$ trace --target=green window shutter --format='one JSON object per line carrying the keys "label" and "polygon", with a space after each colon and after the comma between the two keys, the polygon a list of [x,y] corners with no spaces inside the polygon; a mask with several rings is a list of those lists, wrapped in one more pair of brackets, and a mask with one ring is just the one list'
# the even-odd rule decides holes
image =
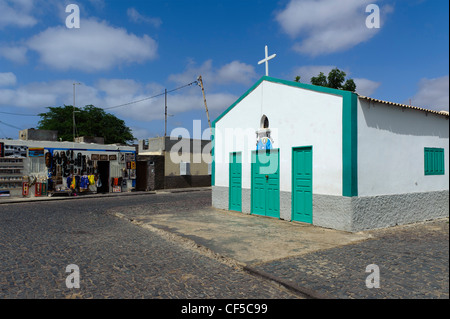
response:
{"label": "green window shutter", "polygon": [[438,148],[425,148],[425,153],[424,157],[425,163],[425,175],[444,175],[445,173],[445,164],[444,166],[445,160],[444,149]]}

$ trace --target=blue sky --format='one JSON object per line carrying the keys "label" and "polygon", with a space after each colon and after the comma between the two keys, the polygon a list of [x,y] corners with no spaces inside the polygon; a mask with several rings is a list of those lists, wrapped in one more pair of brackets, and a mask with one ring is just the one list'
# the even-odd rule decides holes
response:
{"label": "blue sky", "polygon": [[[449,2],[445,0],[244,0],[237,1],[173,0],[162,1],[86,0],[82,1],[40,0],[0,0],[0,113],[0,138],[18,138],[18,129],[35,128],[40,117],[5,114],[10,113],[34,115],[45,111],[48,106],[73,105],[73,82],[83,83],[76,87],[76,103],[78,107],[91,104],[104,109],[140,100],[192,83],[199,75],[203,77],[211,119],[217,117],[265,73],[265,67],[257,64],[264,56],[264,46],[269,45],[269,55],[278,54],[270,63],[270,76],[291,81],[299,74],[304,84],[320,72],[328,73],[333,67],[338,67],[355,80],[359,94],[390,101],[439,110],[449,110]],[[138,139],[164,135],[164,97],[107,110],[126,122]],[[201,89],[194,85],[169,94],[168,105],[170,115],[168,122],[169,134],[174,128],[185,127],[192,132],[193,120],[201,120],[203,129],[208,128]],[[366,6],[374,3],[380,8],[381,28],[371,29],[366,27]],[[80,7],[80,29],[66,28],[66,6],[74,3]]]}

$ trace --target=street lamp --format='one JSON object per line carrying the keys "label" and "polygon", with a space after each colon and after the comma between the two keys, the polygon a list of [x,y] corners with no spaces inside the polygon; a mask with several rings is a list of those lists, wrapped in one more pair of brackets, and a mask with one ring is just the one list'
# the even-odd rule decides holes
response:
{"label": "street lamp", "polygon": [[73,83],[73,101],[74,99],[73,106],[73,140],[75,143],[75,129],[76,125],[75,120],[75,95],[76,97],[75,91],[76,85],[81,85],[81,83]]}

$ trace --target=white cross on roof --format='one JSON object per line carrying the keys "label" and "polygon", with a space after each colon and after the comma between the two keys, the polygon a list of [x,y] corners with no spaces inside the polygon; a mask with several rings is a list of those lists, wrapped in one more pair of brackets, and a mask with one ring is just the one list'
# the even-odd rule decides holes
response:
{"label": "white cross on roof", "polygon": [[265,49],[265,59],[262,60],[258,63],[259,65],[265,63],[266,65],[266,76],[269,76],[269,66],[268,62],[276,57],[276,54],[273,54],[273,55],[269,57],[268,54],[268,47],[266,44]]}

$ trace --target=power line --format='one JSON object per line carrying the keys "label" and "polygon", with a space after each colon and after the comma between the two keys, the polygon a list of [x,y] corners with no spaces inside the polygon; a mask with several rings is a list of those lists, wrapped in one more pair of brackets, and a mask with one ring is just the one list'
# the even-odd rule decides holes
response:
{"label": "power line", "polygon": [[[111,107],[103,108],[103,110],[107,110],[119,108],[130,105],[135,104],[152,99],[162,96],[163,96],[167,93],[165,92],[159,94],[139,100]],[[190,83],[172,90],[166,92],[169,94],[193,85],[197,85],[199,81],[195,81]],[[21,116],[40,117],[38,116],[40,115],[15,113],[5,112],[0,111],[0,114],[4,114],[16,116]]]}
{"label": "power line", "polygon": [[0,111],[0,114],[4,114],[18,116],[25,116],[34,117],[38,117],[39,115],[32,114],[28,114],[16,113],[4,112]]}
{"label": "power line", "polygon": [[[162,96],[163,96],[167,93],[165,92],[158,94],[150,97],[135,101],[123,104],[116,106],[105,108],[103,108],[103,110],[107,110],[114,109],[130,105],[135,104],[152,99]],[[172,90],[166,92],[168,93],[172,93],[174,92],[193,85],[199,83],[196,81],[190,83]]]}
{"label": "power line", "polygon": [[1,124],[11,127],[15,129],[22,130],[22,128],[19,128],[13,125],[0,121],[0,125]]}

